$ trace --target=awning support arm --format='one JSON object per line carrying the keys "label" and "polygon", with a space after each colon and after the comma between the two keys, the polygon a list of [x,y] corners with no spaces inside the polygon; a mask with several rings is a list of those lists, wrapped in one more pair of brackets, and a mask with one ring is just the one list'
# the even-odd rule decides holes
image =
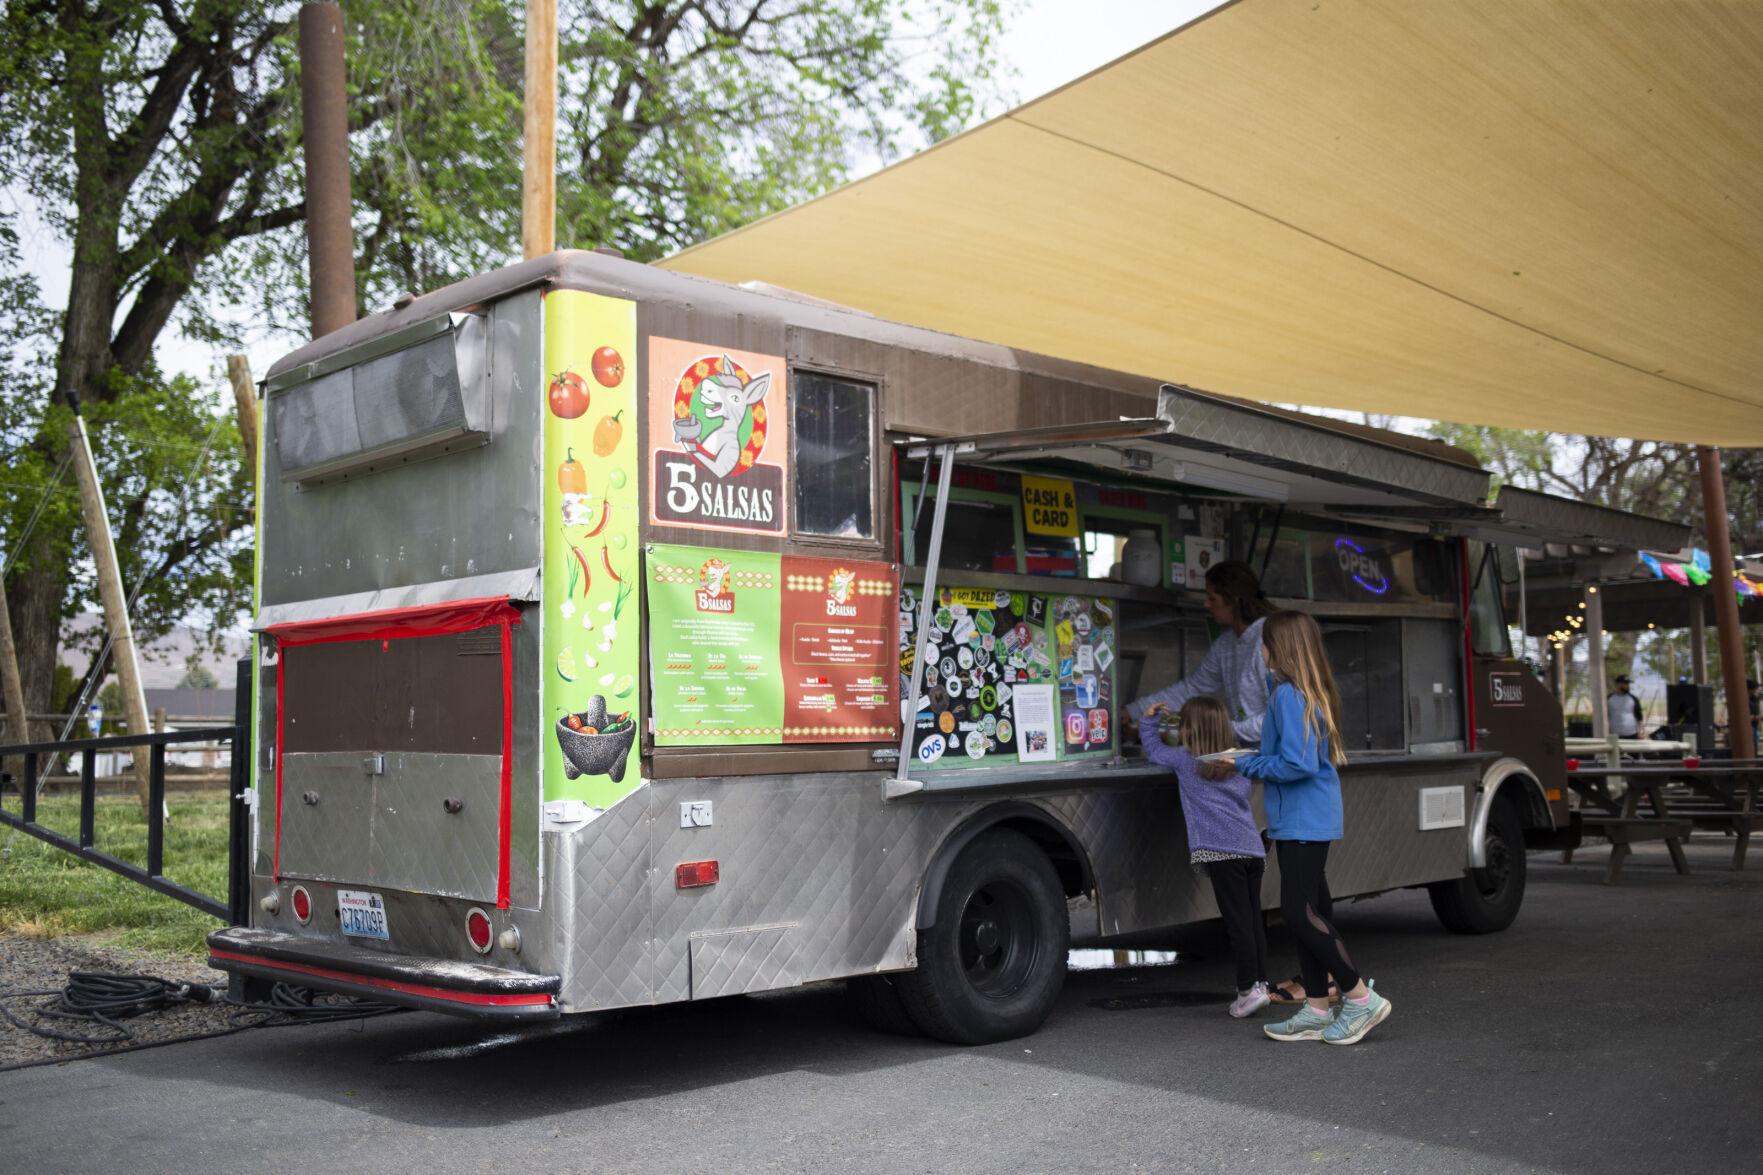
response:
{"label": "awning support arm", "polygon": [[[912,762],[912,745],[928,643],[928,632],[933,612],[936,584],[954,461],[955,444],[936,446],[939,462],[938,484],[916,627],[913,665],[908,693],[902,704],[902,733],[895,778],[886,784],[885,799],[893,799],[922,789],[922,782],[908,779],[908,771]],[[923,487],[921,483],[920,500],[922,504]]]}

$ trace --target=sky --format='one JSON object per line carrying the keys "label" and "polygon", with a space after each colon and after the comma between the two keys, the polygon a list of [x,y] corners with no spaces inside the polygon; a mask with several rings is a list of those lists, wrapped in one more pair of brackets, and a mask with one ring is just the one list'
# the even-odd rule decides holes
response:
{"label": "sky", "polygon": [[[1093,0],[1080,6],[1068,0],[1025,0],[1002,40],[1001,57],[1016,74],[1009,87],[1021,102],[1035,98],[1100,67],[1218,6],[1221,0]],[[58,308],[65,304],[68,278],[66,244],[36,218],[23,193],[7,192],[8,201],[18,212],[23,260],[37,278],[46,304]],[[231,405],[231,396],[225,373],[225,356],[211,346],[184,340],[174,327],[163,334],[156,355],[169,372],[188,374],[213,386],[218,404]],[[251,338],[246,352],[259,378],[274,361],[306,340],[290,333],[264,331]]]}

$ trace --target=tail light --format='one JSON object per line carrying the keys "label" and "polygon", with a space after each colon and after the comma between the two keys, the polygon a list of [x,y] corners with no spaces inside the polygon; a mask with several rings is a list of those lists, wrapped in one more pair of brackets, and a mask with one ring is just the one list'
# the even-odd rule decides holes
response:
{"label": "tail light", "polygon": [[475,951],[480,954],[487,954],[491,948],[493,937],[491,922],[486,912],[480,908],[474,907],[468,911],[466,918],[466,929],[468,940]]}
{"label": "tail light", "polygon": [[298,922],[302,925],[309,923],[312,913],[312,905],[309,893],[303,886],[295,886],[292,891],[291,898],[291,908]]}
{"label": "tail light", "polygon": [[717,860],[681,863],[676,868],[676,888],[683,889],[715,885],[719,879],[719,864]]}

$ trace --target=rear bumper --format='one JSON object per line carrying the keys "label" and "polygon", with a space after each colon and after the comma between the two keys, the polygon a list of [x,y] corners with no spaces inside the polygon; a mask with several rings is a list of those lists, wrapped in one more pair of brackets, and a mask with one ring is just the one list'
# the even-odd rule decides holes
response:
{"label": "rear bumper", "polygon": [[345,943],[333,943],[271,930],[235,927],[209,933],[209,964],[219,970],[328,991],[368,997],[395,1004],[468,1017],[507,1020],[549,1019],[560,1015],[556,999],[561,977],[540,975],[448,959],[386,954]]}

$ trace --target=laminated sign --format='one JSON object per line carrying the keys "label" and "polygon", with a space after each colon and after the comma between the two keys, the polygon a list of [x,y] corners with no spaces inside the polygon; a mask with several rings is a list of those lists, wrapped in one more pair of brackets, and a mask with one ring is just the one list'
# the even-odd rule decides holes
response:
{"label": "laminated sign", "polygon": [[890,741],[899,735],[891,679],[896,635],[897,573],[886,563],[653,544],[647,562],[652,705],[658,746]]}
{"label": "laminated sign", "polygon": [[664,338],[650,339],[648,375],[650,515],[654,523],[781,536],[786,533],[788,422],[785,361],[777,357]]}
{"label": "laminated sign", "polygon": [[1024,528],[1030,534],[1073,537],[1079,535],[1077,506],[1074,484],[1068,480],[1022,475],[1021,482]]}

